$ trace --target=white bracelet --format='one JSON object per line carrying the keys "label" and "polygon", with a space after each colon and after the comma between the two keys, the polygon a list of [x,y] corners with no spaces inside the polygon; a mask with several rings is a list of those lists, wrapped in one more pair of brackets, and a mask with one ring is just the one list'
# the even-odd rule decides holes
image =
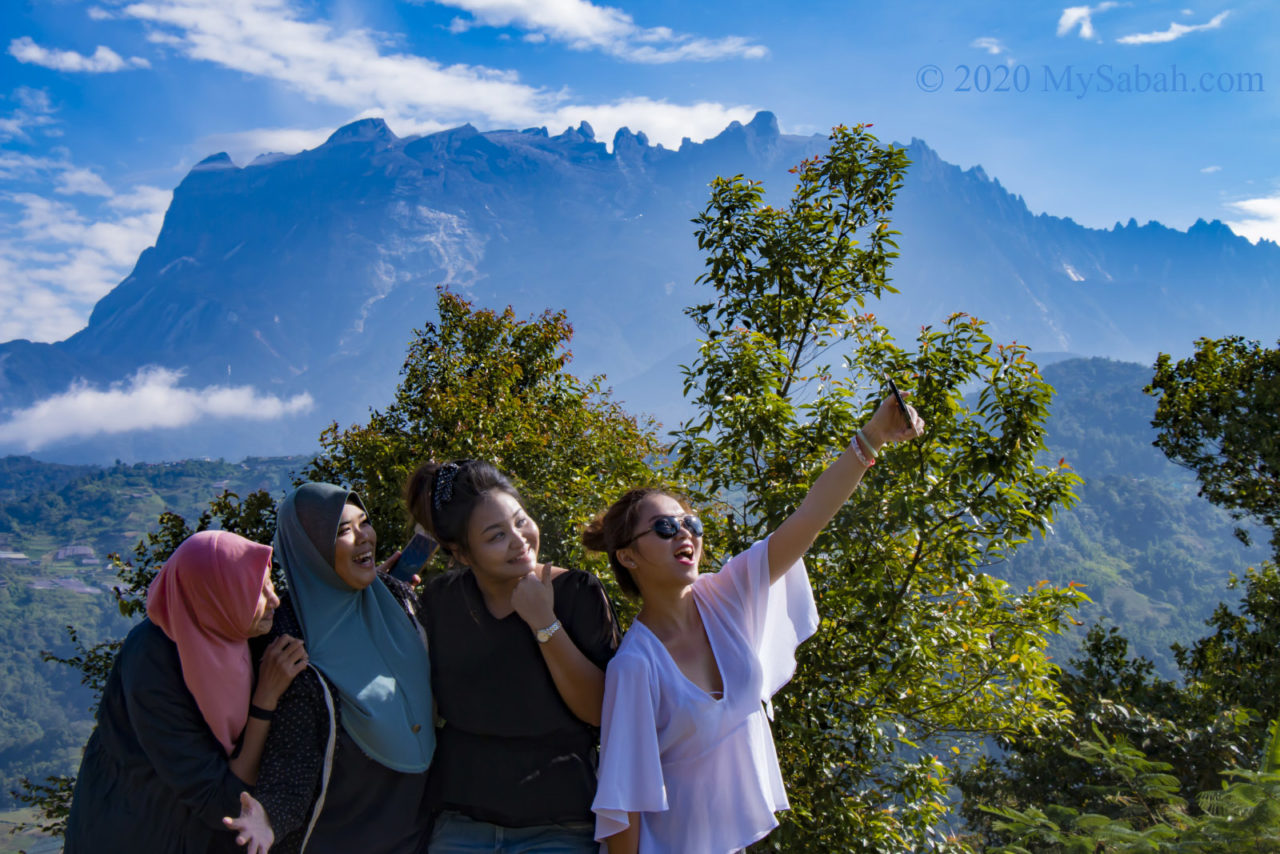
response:
{"label": "white bracelet", "polygon": [[874,463],[866,457],[859,445],[856,435],[848,447],[854,454],[860,463],[866,468],[870,468]]}
{"label": "white bracelet", "polygon": [[861,428],[859,428],[856,433],[856,438],[861,439],[872,459],[878,459],[878,454],[874,446],[867,438]]}

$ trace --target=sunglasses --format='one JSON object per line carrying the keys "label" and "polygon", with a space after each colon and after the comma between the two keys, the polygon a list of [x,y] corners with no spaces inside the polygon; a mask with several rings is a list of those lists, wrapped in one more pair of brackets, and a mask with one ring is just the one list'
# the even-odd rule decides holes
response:
{"label": "sunglasses", "polygon": [[656,517],[653,521],[651,527],[635,535],[619,548],[624,547],[645,534],[653,533],[663,540],[670,540],[676,537],[681,527],[685,528],[690,534],[696,537],[701,537],[703,533],[703,524],[698,517],[691,515],[685,515],[681,517],[667,515]]}

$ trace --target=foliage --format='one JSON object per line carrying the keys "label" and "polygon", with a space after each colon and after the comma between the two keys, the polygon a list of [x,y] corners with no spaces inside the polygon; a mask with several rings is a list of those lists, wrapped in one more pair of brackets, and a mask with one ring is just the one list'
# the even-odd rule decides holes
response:
{"label": "foliage", "polygon": [[989,811],[998,818],[994,826],[1015,839],[1010,844],[991,849],[996,854],[1127,852],[1191,852],[1198,854],[1273,854],[1280,851],[1280,769],[1277,765],[1280,737],[1273,721],[1267,750],[1258,771],[1227,771],[1221,788],[1201,792],[1196,799],[1202,811],[1192,814],[1185,799],[1178,794],[1178,782],[1169,763],[1152,760],[1122,739],[1111,739],[1095,728],[1095,739],[1070,752],[1096,770],[1096,781],[1088,786],[1119,809],[1120,817],[1083,812],[1069,807],[994,808]]}
{"label": "foliage", "polygon": [[1157,677],[1150,661],[1129,655],[1128,642],[1115,627],[1108,629],[1099,623],[1090,628],[1078,657],[1056,679],[1071,714],[1053,725],[997,739],[998,754],[983,757],[955,778],[964,798],[960,809],[972,833],[989,844],[1004,839],[991,819],[993,808],[1026,811],[1042,807],[1046,812],[1073,810],[1077,813],[1129,820],[1129,804],[1098,784],[1101,760],[1117,753],[1098,754],[1073,747],[1091,740],[1135,746],[1173,780],[1173,793],[1191,794],[1215,783],[1221,770],[1251,762],[1256,715],[1246,710],[1222,705],[1208,693],[1184,690],[1177,683]]}
{"label": "foliage", "polygon": [[[1092,841],[1122,846],[1113,850],[1140,850],[1154,839],[1175,850],[1275,850],[1280,811],[1274,799],[1280,788],[1262,724],[1280,715],[1278,653],[1280,637],[1280,569],[1266,562],[1244,575],[1244,595],[1237,610],[1221,603],[1206,622],[1213,632],[1188,647],[1172,646],[1184,685],[1153,678],[1149,661],[1127,658],[1127,643],[1116,630],[1093,629],[1086,641],[1084,657],[1058,679],[1075,715],[1065,727],[1024,734],[1004,742],[1005,755],[982,761],[959,778],[966,817],[989,840],[1011,832],[1022,842],[1035,839],[1061,847],[1053,850],[1087,850]],[[1195,469],[1204,496],[1229,508],[1236,520],[1249,516],[1272,527],[1273,547],[1280,539],[1272,506],[1276,456],[1273,422],[1277,388],[1274,354],[1237,338],[1198,341],[1196,357],[1174,365],[1162,354],[1148,391],[1161,396],[1153,423],[1161,432],[1155,444],[1170,457]],[[1124,810],[1134,796],[1135,773],[1148,762],[1174,784],[1164,799],[1171,815],[1134,823]],[[1106,752],[1073,751],[1065,747],[1087,737],[1086,723]],[[1127,768],[1129,777],[1100,786],[1096,778]],[[1207,792],[1222,774],[1236,780],[1220,792]],[[983,821],[982,811],[1013,821]],[[1259,847],[1238,847],[1232,834]],[[1273,723],[1270,750],[1280,749]],[[1233,575],[1228,587],[1237,589],[1242,581]],[[1261,763],[1261,772],[1240,771]],[[1192,805],[1183,800],[1200,791]]]}
{"label": "foliage", "polygon": [[[1272,547],[1280,560],[1280,434],[1275,425],[1280,406],[1280,349],[1263,349],[1259,342],[1231,336],[1220,339],[1198,339],[1194,356],[1174,363],[1167,354],[1159,355],[1148,392],[1159,397],[1153,425],[1161,432],[1155,444],[1171,459],[1196,471],[1202,494],[1212,502],[1229,510],[1236,519],[1250,518],[1272,529]],[[1238,535],[1247,543],[1248,535],[1242,528]]]}
{"label": "foliage", "polygon": [[[803,497],[812,479],[870,415],[889,375],[915,394],[914,402],[929,425],[925,440],[885,451],[856,494],[811,550],[808,561],[823,620],[818,639],[800,647],[798,674],[776,701],[776,732],[792,805],[782,827],[759,846],[766,850],[890,851],[940,849],[953,845],[937,831],[944,816],[948,774],[966,739],[1048,724],[1062,713],[1044,648],[1046,635],[1057,631],[1084,594],[1043,585],[1019,592],[984,571],[1048,527],[1054,510],[1069,502],[1078,479],[1064,466],[1038,465],[1051,391],[1019,345],[996,345],[976,318],[956,314],[939,328],[923,327],[911,352],[901,349],[871,314],[854,315],[855,307],[892,290],[886,277],[894,246],[888,218],[907,163],[901,150],[880,146],[864,127],[835,129],[827,155],[801,163],[795,198],[785,207],[766,206],[762,187],[741,177],[713,182],[711,202],[695,222],[708,267],[700,281],[714,292],[712,301],[688,309],[703,338],[697,361],[685,370],[685,388],[698,413],[676,433],[677,469],[723,505],[725,522],[717,534],[723,555],[743,549],[778,525]],[[971,406],[964,392],[980,388]]]}
{"label": "foliage", "polygon": [[378,532],[380,553],[385,557],[406,539],[411,525],[401,495],[404,483],[418,463],[462,458],[487,459],[514,477],[530,513],[540,526],[542,559],[569,566],[582,566],[585,558],[578,538],[583,524],[611,498],[632,485],[655,481],[653,465],[661,452],[652,424],[627,414],[602,388],[600,377],[582,381],[567,371],[572,329],[561,312],[521,321],[510,308],[502,312],[477,309],[460,297],[442,290],[438,299],[439,321],[428,324],[411,339],[395,398],[385,410],[372,412],[368,423],[343,430],[332,424],[321,437],[323,452],[305,472],[308,479],[348,484],[361,493]]}

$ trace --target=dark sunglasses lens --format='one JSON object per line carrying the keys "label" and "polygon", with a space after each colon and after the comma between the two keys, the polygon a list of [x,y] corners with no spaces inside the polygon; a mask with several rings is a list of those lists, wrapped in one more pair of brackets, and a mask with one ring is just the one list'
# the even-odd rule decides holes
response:
{"label": "dark sunglasses lens", "polygon": [[654,519],[653,530],[661,539],[668,540],[674,538],[679,530],[679,525],[675,517],[665,516]]}
{"label": "dark sunglasses lens", "polygon": [[665,540],[673,539],[678,533],[681,525],[694,536],[700,537],[703,532],[703,527],[700,519],[695,516],[687,515],[682,517],[666,516],[655,519],[652,530],[661,538]]}

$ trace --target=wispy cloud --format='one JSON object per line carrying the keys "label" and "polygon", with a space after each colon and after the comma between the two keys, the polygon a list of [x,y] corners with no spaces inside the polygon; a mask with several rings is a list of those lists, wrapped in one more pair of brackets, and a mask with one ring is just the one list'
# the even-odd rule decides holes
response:
{"label": "wispy cloud", "polygon": [[0,340],[23,338],[39,341],[59,341],[82,328],[93,305],[127,275],[141,251],[154,243],[172,192],[151,187],[138,187],[129,193],[116,194],[93,173],[62,160],[32,157],[0,151],[0,178],[29,180],[37,173],[46,174],[58,192],[106,196],[87,205],[95,214],[87,216],[71,204],[34,193],[12,192],[0,197],[0,317]]}
{"label": "wispy cloud", "polygon": [[1194,32],[1216,29],[1220,28],[1230,14],[1230,10],[1219,13],[1206,23],[1197,25],[1184,25],[1172,21],[1166,30],[1147,33],[1132,34],[1118,38],[1117,42],[1122,44],[1137,45],[1170,42]]}
{"label": "wispy cloud", "polygon": [[65,392],[13,413],[7,422],[0,423],[0,444],[21,446],[29,451],[67,439],[77,439],[157,428],[179,428],[210,419],[275,420],[309,411],[315,403],[310,395],[304,393],[287,399],[261,394],[249,386],[212,386],[198,389],[178,387],[182,372],[153,367],[140,370],[129,381],[101,389],[78,383]]}
{"label": "wispy cloud", "polygon": [[607,139],[622,125],[646,132],[653,141],[676,146],[684,135],[698,140],[716,133],[732,120],[748,121],[756,109],[710,102],[679,104],[639,96],[603,104],[577,103],[567,91],[528,86],[513,72],[463,64],[444,65],[429,58],[385,51],[386,38],[362,29],[341,31],[325,20],[305,20],[302,12],[287,0],[153,0],[122,6],[119,15],[145,21],[152,29],[148,37],[192,58],[279,82],[312,98],[347,107],[362,115],[383,115],[395,128],[442,127],[470,120],[484,126],[527,126],[570,127],[586,119]]}
{"label": "wispy cloud", "polygon": [[1212,174],[1221,171],[1222,167],[1219,165],[1211,165],[1200,169],[1200,172],[1206,174]]}
{"label": "wispy cloud", "polygon": [[1280,243],[1280,193],[1271,196],[1245,200],[1229,203],[1228,207],[1238,212],[1242,217],[1237,220],[1228,220],[1226,224],[1236,233],[1256,243],[1260,239],[1266,239]]}
{"label": "wispy cloud", "polygon": [[992,37],[981,37],[973,40],[970,44],[971,47],[983,50],[992,55],[999,55],[1007,52],[1007,48],[1003,45],[999,39]]}
{"label": "wispy cloud", "polygon": [[115,72],[131,68],[149,68],[149,61],[139,57],[124,58],[106,46],[99,45],[91,56],[86,56],[73,51],[46,48],[36,44],[32,38],[26,36],[11,40],[8,51],[17,61],[66,72],[100,73]]}
{"label": "wispy cloud", "polygon": [[666,27],[641,28],[630,15],[616,8],[596,5],[585,0],[434,0],[439,4],[464,10],[472,15],[471,19],[455,18],[450,28],[454,32],[461,32],[478,25],[494,27],[513,27],[527,32],[526,39],[532,41],[552,40],[563,43],[575,50],[598,50],[628,61],[647,63],[665,63],[683,61],[711,61],[734,58],[756,59],[768,56],[767,48],[738,35],[709,39],[676,32]]}
{"label": "wispy cloud", "polygon": [[29,131],[38,128],[50,129],[57,122],[53,115],[55,111],[47,93],[43,90],[26,87],[18,87],[11,96],[11,100],[16,101],[18,106],[0,118],[0,142],[16,139],[26,140],[30,138]]}
{"label": "wispy cloud", "polygon": [[1092,22],[1092,16],[1117,7],[1120,3],[1107,0],[1095,6],[1077,6],[1064,9],[1059,19],[1057,27],[1057,35],[1061,37],[1078,28],[1079,37],[1086,40],[1095,40],[1097,35]]}

